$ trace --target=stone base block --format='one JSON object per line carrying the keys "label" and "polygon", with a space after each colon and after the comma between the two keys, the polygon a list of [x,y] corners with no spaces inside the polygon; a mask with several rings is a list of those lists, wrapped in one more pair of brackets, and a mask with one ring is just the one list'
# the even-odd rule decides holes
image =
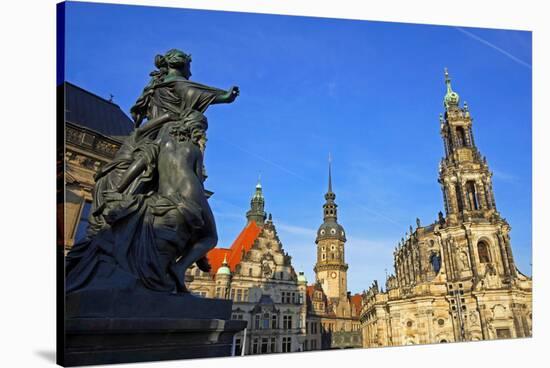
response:
{"label": "stone base block", "polygon": [[247,322],[231,320],[232,301],[226,300],[201,298],[190,294],[173,294],[144,291],[90,289],[71,293],[66,297],[65,312],[65,345],[64,354],[58,363],[65,366],[119,363],[211,357],[230,356],[234,335],[246,328]]}
{"label": "stone base block", "polygon": [[66,322],[66,342],[64,366],[71,366],[120,363],[195,358],[230,356],[232,348],[233,336],[246,327],[246,322],[233,320],[227,321],[216,319],[178,319],[164,318],[154,319],[132,318],[68,318]]}

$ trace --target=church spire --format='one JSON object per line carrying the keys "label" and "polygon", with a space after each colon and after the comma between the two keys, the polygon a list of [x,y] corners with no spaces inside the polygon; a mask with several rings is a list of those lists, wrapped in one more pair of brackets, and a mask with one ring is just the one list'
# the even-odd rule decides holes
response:
{"label": "church spire", "polygon": [[329,152],[328,162],[329,166],[328,168],[329,172],[328,177],[328,192],[331,193],[332,191],[332,184],[331,167],[331,156]]}
{"label": "church spire", "polygon": [[247,219],[249,223],[253,221],[260,226],[264,224],[266,218],[266,214],[264,210],[265,206],[265,200],[263,194],[262,187],[260,179],[260,174],[258,177],[258,181],[255,188],[255,192],[251,200],[251,205],[250,209],[246,214]]}
{"label": "church spire", "polygon": [[323,205],[323,222],[318,232],[317,241],[323,238],[337,238],[345,241],[345,235],[342,227],[337,222],[337,205],[335,201],[336,195],[333,191],[332,184],[332,159],[329,154],[328,171],[328,189],[324,196],[325,202]]}
{"label": "church spire", "polygon": [[323,207],[324,211],[324,221],[336,221],[337,217],[337,206],[335,202],[336,196],[332,189],[332,172],[331,168],[332,164],[332,159],[329,153],[328,166],[328,190],[324,197],[326,201]]}

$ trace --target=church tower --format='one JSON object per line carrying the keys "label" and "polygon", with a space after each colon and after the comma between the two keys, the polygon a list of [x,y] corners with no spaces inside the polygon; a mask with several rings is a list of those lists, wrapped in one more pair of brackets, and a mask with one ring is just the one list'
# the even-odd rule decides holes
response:
{"label": "church tower", "polygon": [[444,98],[445,114],[440,116],[441,132],[444,144],[445,156],[441,161],[438,181],[442,186],[443,196],[448,225],[454,225],[477,218],[491,219],[500,217],[496,208],[491,179],[492,174],[489,169],[486,159],[482,157],[475,144],[472,128],[472,120],[466,101],[461,109],[459,105],[459,95],[452,89],[448,71],[445,68],[445,80],[447,92]]}
{"label": "church tower", "polygon": [[255,192],[251,200],[251,206],[249,211],[247,211],[246,215],[248,223],[255,222],[258,226],[262,226],[266,219],[266,214],[264,210],[265,205],[265,201],[262,190],[262,188],[259,178],[256,187]]}
{"label": "church tower", "polygon": [[[459,94],[452,90],[451,81],[447,68],[445,74],[446,93],[444,97],[444,114],[440,115],[440,129],[444,144],[445,157],[441,160],[438,181],[442,188],[446,218],[440,215],[440,225],[447,227],[460,227],[464,229],[468,243],[470,262],[474,279],[478,279],[487,272],[488,264],[506,279],[516,276],[516,270],[510,245],[509,236],[510,227],[497,211],[492,184],[492,175],[485,157],[481,155],[475,143],[472,127],[472,120],[466,101],[461,108]],[[476,245],[476,238],[482,239],[481,230],[488,231],[486,239],[494,238],[495,241],[478,240]]]}
{"label": "church tower", "polygon": [[325,196],[325,203],[323,206],[323,216],[324,220],[317,233],[316,241],[317,249],[317,261],[314,268],[316,276],[316,281],[320,283],[324,292],[328,298],[337,298],[341,300],[347,297],[347,272],[348,266],[345,262],[344,251],[346,239],[344,229],[337,221],[337,205],[335,202],[336,195],[332,190],[331,163],[329,158],[328,190]]}
{"label": "church tower", "polygon": [[[492,174],[485,158],[480,153],[475,143],[470,112],[466,103],[461,106],[458,93],[453,91],[449,74],[445,68],[444,114],[440,115],[440,130],[444,145],[444,156],[441,160],[438,179],[443,193],[445,215],[440,211],[437,221],[423,226],[417,217],[416,230],[410,227],[406,237],[401,239],[394,252],[394,274],[386,278],[386,291],[381,290],[376,282],[364,293],[361,317],[365,347],[393,346],[398,345],[526,337],[532,335],[532,279],[519,271],[514,262],[510,238],[510,226],[497,210],[492,185]],[[420,323],[419,316],[427,316]]]}

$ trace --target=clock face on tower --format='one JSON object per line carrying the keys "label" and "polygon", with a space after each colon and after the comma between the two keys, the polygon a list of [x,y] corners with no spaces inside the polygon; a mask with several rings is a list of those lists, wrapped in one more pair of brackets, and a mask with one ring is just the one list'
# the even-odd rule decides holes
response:
{"label": "clock face on tower", "polygon": [[337,276],[336,272],[332,272],[331,275],[331,276],[334,280]]}

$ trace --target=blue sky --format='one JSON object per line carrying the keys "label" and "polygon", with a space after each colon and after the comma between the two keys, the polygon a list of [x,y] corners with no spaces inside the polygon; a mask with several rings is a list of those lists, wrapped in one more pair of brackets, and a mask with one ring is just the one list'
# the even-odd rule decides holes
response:
{"label": "blue sky", "polygon": [[225,89],[238,84],[242,93],[234,104],[213,106],[208,110],[209,138],[205,159],[209,177],[205,186],[216,193],[210,200],[218,225],[221,246],[229,246],[245,224],[245,214],[260,172],[268,211],[272,213],[280,237],[297,270],[305,271],[309,281],[314,280],[315,233],[322,220],[322,206],[327,186],[327,158],[330,151],[333,158],[333,187],[339,207],[339,221],[347,231],[348,288],[354,293],[366,289],[374,279],[384,280],[385,270],[393,272],[392,250],[418,216],[424,225],[433,222],[444,205],[437,177],[443,146],[439,133],[439,113],[443,112],[444,79],[443,68],[448,66],[454,90],[468,103],[473,119],[476,144],[492,168],[497,208],[512,226],[511,239],[516,262],[523,273],[531,274],[532,239],[531,44],[531,32],[347,20],[68,2],[66,33],[66,79],[103,97],[114,95],[114,100],[127,113],[148,80],[155,55],[176,47],[193,54],[192,80]]}

